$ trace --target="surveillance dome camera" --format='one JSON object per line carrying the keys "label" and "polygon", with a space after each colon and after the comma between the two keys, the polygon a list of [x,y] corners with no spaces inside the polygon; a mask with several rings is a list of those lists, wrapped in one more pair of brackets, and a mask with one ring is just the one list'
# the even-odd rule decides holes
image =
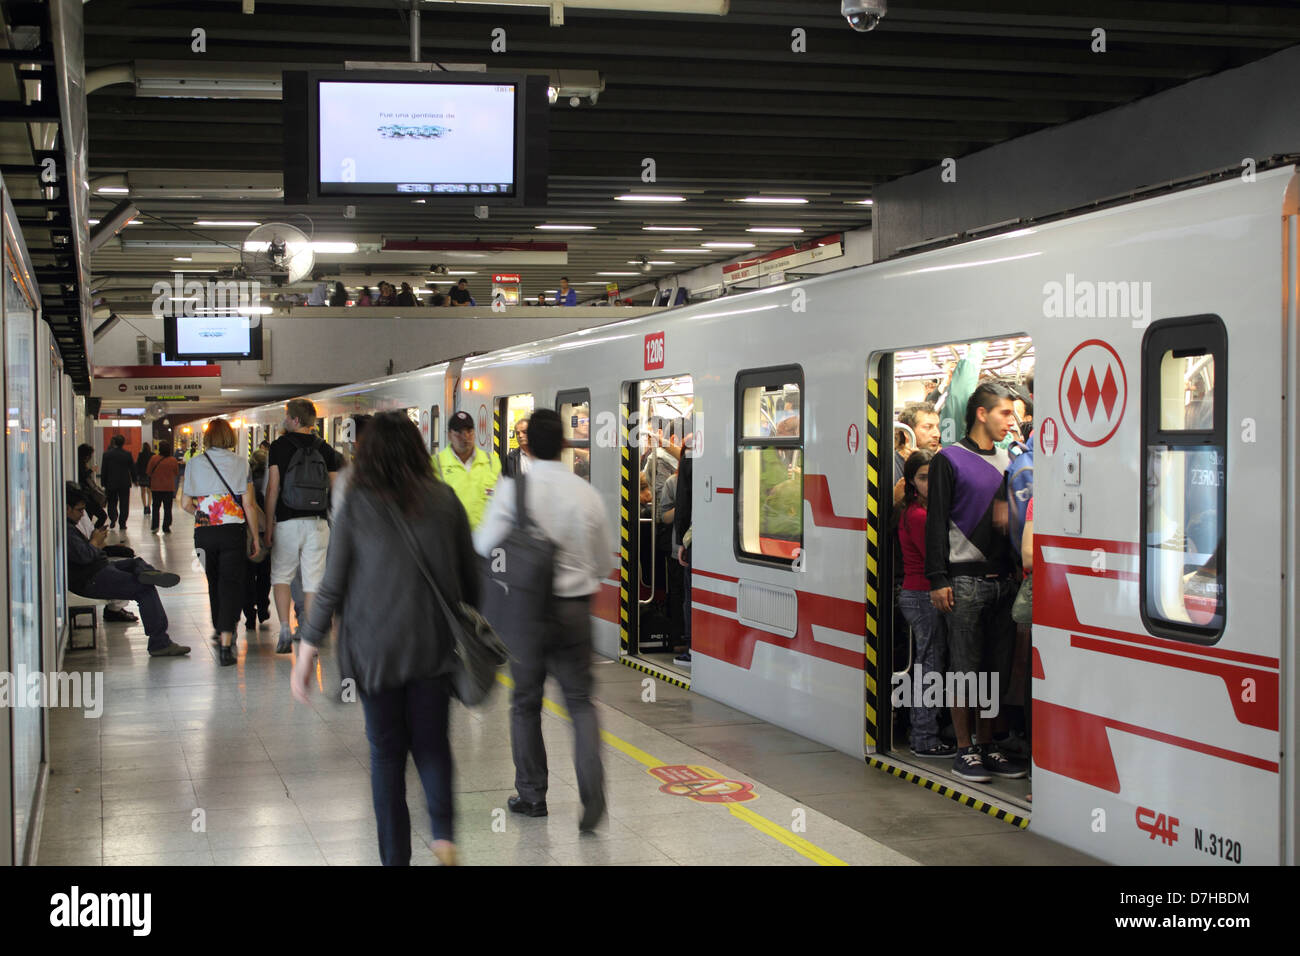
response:
{"label": "surveillance dome camera", "polygon": [[875,29],[887,12],[887,0],[842,0],[841,12],[852,29],[858,32],[869,32]]}
{"label": "surveillance dome camera", "polygon": [[581,103],[581,98],[575,95],[570,97],[569,101],[569,105],[574,108],[580,107]]}

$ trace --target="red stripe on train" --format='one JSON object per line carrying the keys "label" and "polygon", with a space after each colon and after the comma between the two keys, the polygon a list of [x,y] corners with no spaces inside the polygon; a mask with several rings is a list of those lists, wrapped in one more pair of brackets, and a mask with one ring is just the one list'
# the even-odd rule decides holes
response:
{"label": "red stripe on train", "polygon": [[1034,570],[1036,598],[1034,602],[1034,624],[1125,641],[1145,646],[1178,651],[1196,656],[1256,666],[1279,668],[1278,658],[1246,652],[1203,646],[1085,624],[1079,619],[1068,584],[1067,573],[1093,573],[1087,569],[1072,569],[1068,566],[1044,561],[1041,551],[1043,547],[1066,547],[1083,548],[1107,545],[1113,552],[1136,553],[1137,543],[1095,540],[1034,534]]}
{"label": "red stripe on train", "polygon": [[1108,735],[1108,730],[1116,730],[1169,744],[1180,748],[1275,773],[1280,769],[1276,762],[1212,746],[1173,735],[1035,699],[1033,706],[1034,762],[1044,769],[1117,794],[1121,788]]}
{"label": "red stripe on train", "polygon": [[868,526],[867,518],[836,515],[827,477],[821,474],[804,473],[804,497],[812,509],[813,522],[817,526],[865,532]]}
{"label": "red stripe on train", "polygon": [[[1279,674],[1202,659],[1184,656],[1072,634],[1070,644],[1074,647],[1219,677],[1223,681],[1237,720],[1241,723],[1273,731],[1279,730]],[[1255,700],[1246,701],[1241,698],[1245,689],[1243,681],[1253,681]]]}
{"label": "red stripe on train", "polygon": [[[693,609],[692,626],[692,650],[746,669],[751,667],[754,649],[758,643],[767,643],[798,654],[802,654],[859,670],[865,669],[865,654],[815,641],[812,632],[813,618],[820,612],[824,617],[815,621],[818,625],[843,629],[840,624],[830,622],[826,619],[828,608],[824,606],[806,616],[801,611],[797,632],[793,638],[787,638],[699,608]],[[801,597],[822,597],[801,594]],[[823,599],[834,602],[839,599]]]}

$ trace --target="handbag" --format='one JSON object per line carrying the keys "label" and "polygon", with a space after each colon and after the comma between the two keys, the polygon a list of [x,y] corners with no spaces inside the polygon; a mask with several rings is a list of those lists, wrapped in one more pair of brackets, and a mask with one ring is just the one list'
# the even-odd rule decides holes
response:
{"label": "handbag", "polygon": [[1032,590],[1033,574],[1026,576],[1019,589],[1011,610],[1011,617],[1015,623],[1025,625],[1032,625],[1032,613],[1033,607]]}
{"label": "handbag", "polygon": [[466,706],[478,706],[486,701],[496,683],[496,669],[509,661],[509,652],[490,624],[475,608],[463,601],[457,601],[454,608],[448,602],[426,564],[409,527],[389,501],[384,501],[385,506],[426,582],[436,597],[452,637],[453,667],[450,675],[453,693]]}
{"label": "handbag", "polygon": [[260,549],[260,544],[247,520],[247,511],[243,508],[242,496],[235,493],[205,450],[202,457],[208,460],[209,464],[223,485],[245,514],[246,542],[246,551],[250,562],[259,564],[266,560],[269,555],[269,549]]}

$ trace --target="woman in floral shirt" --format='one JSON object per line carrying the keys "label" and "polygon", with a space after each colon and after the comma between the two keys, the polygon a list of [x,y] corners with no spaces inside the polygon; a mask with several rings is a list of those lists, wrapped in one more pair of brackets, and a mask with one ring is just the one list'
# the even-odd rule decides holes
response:
{"label": "woman in floral shirt", "polygon": [[[248,578],[249,540],[258,541],[261,518],[254,487],[249,476],[247,458],[235,453],[236,437],[233,429],[223,418],[209,422],[204,438],[205,452],[192,458],[185,469],[182,507],[195,516],[195,547],[206,569],[212,622],[219,647],[219,659],[222,666],[235,664],[234,632],[244,603]],[[261,548],[259,543],[251,557],[256,557]]]}

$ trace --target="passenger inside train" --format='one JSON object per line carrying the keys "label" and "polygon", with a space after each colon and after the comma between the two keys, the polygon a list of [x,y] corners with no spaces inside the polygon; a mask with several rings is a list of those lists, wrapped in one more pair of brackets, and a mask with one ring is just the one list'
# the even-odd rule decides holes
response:
{"label": "passenger inside train", "polygon": [[[1027,577],[1020,558],[1032,490],[1032,447],[1023,440],[1030,430],[1034,352],[1029,338],[954,344],[894,354],[894,438],[891,539],[894,590],[892,750],[901,751],[905,743],[930,773],[978,783],[1028,804],[1029,725],[1029,628],[1013,621],[1012,608]],[[971,721],[972,711],[950,697],[967,674],[997,685],[996,715]],[[944,707],[917,698],[914,690],[944,680]],[[972,504],[962,484],[973,480],[988,490],[981,504]],[[949,557],[950,541],[962,541],[962,560]],[[955,501],[967,501],[964,512],[953,511]],[[985,470],[997,480],[978,478]]]}

